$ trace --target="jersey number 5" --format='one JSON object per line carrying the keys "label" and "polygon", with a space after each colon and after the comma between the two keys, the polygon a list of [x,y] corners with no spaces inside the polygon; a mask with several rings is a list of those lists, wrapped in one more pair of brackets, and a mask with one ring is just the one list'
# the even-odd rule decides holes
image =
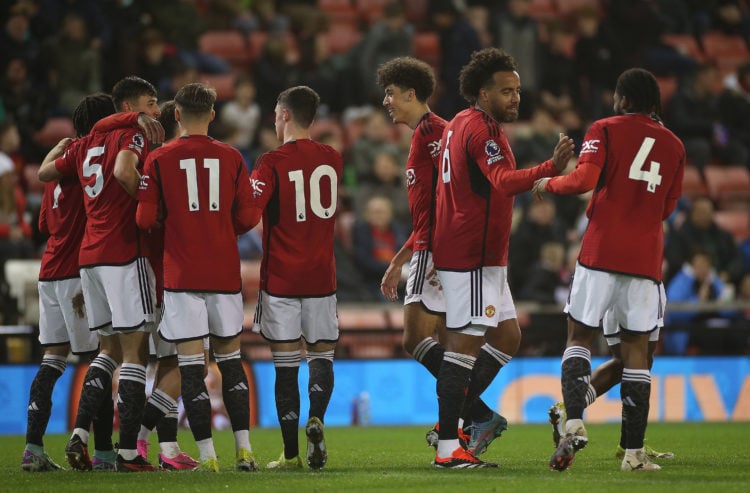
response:
{"label": "jersey number 5", "polygon": [[[329,165],[325,164],[319,166],[314,169],[309,178],[310,200],[310,208],[314,215],[323,219],[327,219],[333,217],[337,206],[337,176],[334,168]],[[303,222],[307,220],[306,211],[306,199],[305,192],[304,175],[302,170],[288,171],[289,180],[294,184],[295,192],[295,210],[297,222]],[[323,207],[321,200],[320,182],[323,176],[329,177],[330,188],[330,198],[331,204],[327,207]]]}
{"label": "jersey number 5", "polygon": [[647,171],[643,169],[647,158],[655,143],[655,139],[651,137],[646,137],[642,143],[639,150],[631,164],[628,177],[633,180],[644,181],[647,183],[647,191],[655,194],[656,188],[662,181],[662,177],[659,173],[660,169],[660,162],[650,161],[650,167]]}
{"label": "jersey number 5", "polygon": [[[188,210],[192,212],[200,210],[196,164],[196,160],[193,158],[180,160],[180,168],[186,171],[186,178],[188,205]],[[209,211],[215,212],[220,210],[219,203],[220,192],[219,179],[219,160],[215,158],[207,158],[203,160],[203,168],[208,169],[209,173]]]}
{"label": "jersey number 5", "polygon": [[99,195],[104,185],[103,173],[101,164],[92,162],[93,159],[104,154],[105,148],[104,146],[100,146],[96,147],[88,148],[85,159],[82,165],[82,174],[84,178],[95,177],[93,185],[87,185],[83,188],[89,197],[94,198]]}

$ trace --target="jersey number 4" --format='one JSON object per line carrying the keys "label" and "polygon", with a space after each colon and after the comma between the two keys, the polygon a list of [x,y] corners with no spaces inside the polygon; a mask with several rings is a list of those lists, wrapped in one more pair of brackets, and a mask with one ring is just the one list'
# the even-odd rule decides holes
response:
{"label": "jersey number 4", "polygon": [[[310,209],[315,216],[324,219],[332,218],[336,210],[337,204],[337,177],[335,169],[331,165],[324,164],[315,168],[310,175],[309,179],[310,201]],[[295,192],[295,213],[297,222],[303,222],[307,220],[306,209],[305,178],[302,170],[288,171],[288,179],[294,184]],[[331,203],[328,207],[324,207],[321,202],[321,180],[324,176],[327,177],[330,184],[330,199]]]}
{"label": "jersey number 4", "polygon": [[631,164],[628,177],[633,180],[642,181],[646,182],[648,192],[655,193],[657,186],[661,184],[663,176],[659,174],[660,168],[660,163],[655,161],[650,161],[650,167],[647,171],[644,168],[647,158],[655,143],[655,139],[651,137],[646,137],[642,143],[639,150]]}

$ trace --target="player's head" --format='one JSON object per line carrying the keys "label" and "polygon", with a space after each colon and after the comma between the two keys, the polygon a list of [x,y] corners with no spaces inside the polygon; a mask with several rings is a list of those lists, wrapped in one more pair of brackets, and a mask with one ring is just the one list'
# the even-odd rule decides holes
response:
{"label": "player's head", "polygon": [[404,122],[407,117],[404,113],[405,109],[415,102],[424,105],[435,89],[435,78],[432,68],[426,63],[411,57],[400,57],[389,61],[380,66],[377,72],[377,83],[386,93],[382,104],[388,110],[389,114],[395,123]]}
{"label": "player's head", "polygon": [[513,57],[501,49],[497,48],[486,48],[473,53],[469,63],[462,68],[459,77],[461,95],[470,103],[477,105],[500,122],[512,122],[518,118],[520,99],[520,79],[517,69],[517,65]]}
{"label": "player's head", "polygon": [[112,96],[118,111],[128,112],[133,111],[142,112],[153,118],[159,117],[159,107],[157,101],[157,92],[154,86],[149,82],[137,76],[128,76],[116,83],[112,90]]}
{"label": "player's head", "polygon": [[93,126],[101,119],[115,113],[116,109],[114,104],[113,99],[110,95],[101,92],[89,95],[83,98],[74,110],[72,117],[74,127],[77,137],[81,137],[88,134]]}
{"label": "player's head", "polygon": [[172,140],[179,136],[179,126],[175,118],[175,109],[176,105],[174,100],[169,100],[161,105],[158,120],[164,129],[165,133],[165,142]]}
{"label": "player's head", "polygon": [[614,102],[614,110],[616,114],[631,113],[642,113],[659,115],[661,111],[660,94],[659,86],[656,79],[652,73],[644,69],[638,68],[632,68],[623,72],[618,78],[615,89]]}
{"label": "player's head", "polygon": [[306,86],[296,86],[285,90],[279,94],[275,110],[277,138],[281,141],[283,140],[283,128],[286,123],[292,122],[302,129],[308,129],[311,125],[315,117],[320,101],[319,95],[312,89]]}
{"label": "player's head", "polygon": [[207,124],[215,117],[214,105],[217,97],[215,89],[207,85],[200,83],[189,83],[180,88],[175,96],[174,100],[176,109],[175,117],[182,125],[194,123],[203,123]]}

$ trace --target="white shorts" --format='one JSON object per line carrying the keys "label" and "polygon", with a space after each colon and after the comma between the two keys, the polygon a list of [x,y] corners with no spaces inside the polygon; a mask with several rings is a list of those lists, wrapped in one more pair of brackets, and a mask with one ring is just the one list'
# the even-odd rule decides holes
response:
{"label": "white shorts", "polygon": [[444,294],[446,306],[446,329],[469,335],[483,336],[486,329],[496,327],[503,321],[517,318],[516,310],[507,280],[507,267],[493,266],[486,266],[467,272],[445,271],[438,271]]}
{"label": "white shorts", "polygon": [[254,321],[253,331],[258,332],[267,340],[271,342],[291,342],[298,341],[303,337],[308,344],[314,344],[320,342],[328,342],[332,343],[338,341],[339,335],[336,295],[321,297],[287,298],[273,296],[264,291],[260,291]]}
{"label": "white shorts", "polygon": [[115,266],[106,265],[81,268],[81,280],[90,330],[98,330],[105,335],[134,330],[147,331],[146,323],[153,321],[155,316],[155,277],[150,264],[146,258],[141,257],[127,265]]}
{"label": "white shorts", "polygon": [[663,287],[652,280],[638,277],[592,270],[577,263],[569,297],[564,311],[574,320],[585,325],[597,328],[606,316],[604,331],[605,337],[619,334],[621,330],[637,333],[647,333],[655,331],[663,323],[665,300]]}
{"label": "white shorts", "polygon": [[96,333],[89,330],[89,326],[85,313],[79,314],[74,310],[72,301],[74,297],[82,293],[80,277],[68,279],[38,282],[39,302],[39,340],[42,346],[64,344],[69,343],[74,354],[80,354],[95,351],[98,347],[98,338]]}
{"label": "white shorts", "polygon": [[[611,346],[617,345],[621,343],[619,325],[616,321],[614,309],[609,309],[605,314],[603,321],[604,334],[608,345]],[[660,313],[660,317],[657,321],[657,328],[649,333],[649,342],[658,342],[660,335],[660,330],[664,325],[664,316],[667,300],[664,285],[659,283],[660,291],[660,301],[662,305]]]}
{"label": "white shorts", "polygon": [[228,339],[238,336],[242,331],[244,314],[241,293],[232,294],[197,292],[177,292],[164,290],[163,316],[158,331],[162,339],[171,342],[180,342],[204,338],[210,335],[221,338]]}
{"label": "white shorts", "polygon": [[150,333],[149,342],[149,354],[159,359],[176,356],[177,352],[176,343],[164,340],[158,333],[158,328],[163,317],[163,306],[161,306],[156,308],[155,315],[155,321],[146,323]]}
{"label": "white shorts", "polygon": [[438,313],[445,313],[445,301],[439,277],[435,272],[431,277],[430,273],[434,271],[434,266],[431,252],[426,250],[414,251],[411,258],[408,278],[406,288],[405,305],[413,303],[421,303],[429,312]]}

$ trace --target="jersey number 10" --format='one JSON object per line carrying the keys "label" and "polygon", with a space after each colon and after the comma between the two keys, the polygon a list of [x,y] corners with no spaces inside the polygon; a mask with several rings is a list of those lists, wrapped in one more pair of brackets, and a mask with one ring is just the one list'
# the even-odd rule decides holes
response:
{"label": "jersey number 10", "polygon": [[[310,209],[314,215],[322,219],[327,219],[332,218],[336,210],[337,204],[337,177],[335,169],[331,165],[324,164],[315,168],[310,175],[309,179],[310,201]],[[307,220],[306,211],[305,178],[302,170],[288,171],[288,179],[294,184],[295,192],[295,214],[297,222],[303,222]],[[324,176],[329,178],[330,188],[330,203],[328,207],[324,207],[321,202],[321,180]]]}

